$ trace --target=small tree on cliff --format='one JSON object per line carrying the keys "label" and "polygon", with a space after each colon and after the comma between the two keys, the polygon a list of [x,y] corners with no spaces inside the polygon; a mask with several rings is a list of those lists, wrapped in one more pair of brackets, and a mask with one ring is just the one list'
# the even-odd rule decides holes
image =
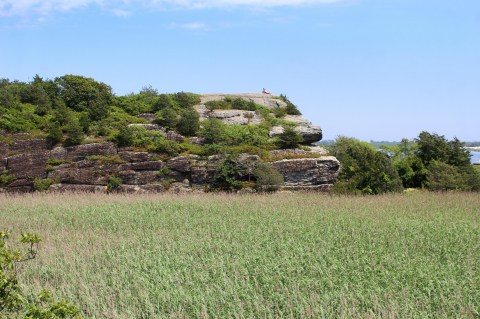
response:
{"label": "small tree on cliff", "polygon": [[288,128],[285,128],[284,132],[279,135],[277,143],[280,148],[285,149],[294,148],[298,147],[300,143],[304,142],[303,138],[298,132],[291,128],[287,127]]}

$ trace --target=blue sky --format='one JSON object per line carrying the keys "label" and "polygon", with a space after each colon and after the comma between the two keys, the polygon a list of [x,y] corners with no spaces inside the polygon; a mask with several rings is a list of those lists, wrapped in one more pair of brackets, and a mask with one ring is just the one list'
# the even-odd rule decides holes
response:
{"label": "blue sky", "polygon": [[480,140],[480,0],[471,0],[192,0],[0,0],[0,77],[29,82],[36,73],[47,79],[66,74],[80,74],[107,83],[120,95],[138,91],[148,84],[162,92],[189,91],[199,93],[223,93],[260,92],[263,87],[275,94],[285,93],[312,122],[322,127],[325,139],[332,139],[339,135],[353,136],[363,140],[398,140],[403,137],[414,138],[423,130],[467,141]]}

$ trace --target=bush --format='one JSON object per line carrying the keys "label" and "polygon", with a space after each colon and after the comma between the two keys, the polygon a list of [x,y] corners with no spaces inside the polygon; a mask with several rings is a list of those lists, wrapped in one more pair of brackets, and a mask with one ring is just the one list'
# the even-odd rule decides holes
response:
{"label": "bush", "polygon": [[25,294],[18,279],[18,264],[36,258],[38,250],[38,244],[42,241],[38,235],[30,233],[25,233],[21,235],[20,242],[28,246],[27,251],[22,254],[21,251],[11,248],[6,244],[9,237],[9,233],[4,231],[0,231],[0,318],[19,318],[40,319],[53,318],[51,319],[72,318],[80,318],[80,311],[72,304],[64,300],[55,301],[50,292],[45,290],[35,295],[31,293]]}
{"label": "bush", "polygon": [[286,113],[290,115],[301,115],[301,113],[298,109],[296,105],[295,105],[288,99],[286,95],[281,94],[280,96],[281,100],[285,102],[287,104],[286,109]]}
{"label": "bush", "polygon": [[209,118],[209,119],[202,122],[202,128],[200,131],[200,136],[204,138],[206,143],[211,144],[220,144],[225,143],[227,139],[226,132],[227,129],[225,124],[221,120],[213,118]]}
{"label": "bush", "polygon": [[114,135],[113,141],[115,142],[117,146],[122,147],[129,146],[133,146],[134,144],[134,133],[132,128],[127,126],[121,127],[118,133]]}
{"label": "bush", "polygon": [[298,132],[291,128],[287,127],[278,137],[277,143],[280,148],[284,149],[295,148],[299,146],[299,144],[303,142],[303,138]]}
{"label": "bush", "polygon": [[192,108],[191,107],[182,111],[180,118],[177,124],[177,129],[180,134],[187,136],[193,136],[196,134],[200,127],[199,120],[199,116],[197,112]]}
{"label": "bush", "polygon": [[231,103],[224,100],[215,100],[213,101],[209,101],[205,103],[206,108],[211,111],[219,109],[224,110],[233,108],[232,107]]}
{"label": "bush", "polygon": [[68,124],[66,129],[68,137],[65,141],[66,146],[77,145],[81,144],[84,138],[84,133],[82,128],[79,123],[79,122],[76,118],[72,118]]}
{"label": "bush", "polygon": [[285,117],[285,116],[287,113],[285,108],[277,107],[273,109],[273,112],[276,118],[281,118]]}
{"label": "bush", "polygon": [[241,186],[239,179],[240,175],[239,170],[239,165],[232,156],[227,156],[223,161],[217,168],[215,172],[213,184],[213,188],[216,189],[228,191],[238,190]]}
{"label": "bush", "polygon": [[63,133],[60,124],[57,122],[55,122],[50,126],[47,138],[50,145],[55,145],[61,142],[63,138]]}
{"label": "bush", "polygon": [[157,112],[156,115],[155,121],[166,129],[171,130],[175,129],[176,126],[178,122],[178,114],[173,107],[166,107]]}
{"label": "bush", "polygon": [[352,138],[339,137],[329,149],[330,153],[340,161],[341,165],[341,170],[334,188],[335,192],[346,193],[379,194],[390,192],[398,192],[402,190],[402,185],[401,180],[390,158],[385,154],[377,150],[368,143],[362,142]]}
{"label": "bush", "polygon": [[436,191],[463,190],[469,190],[468,179],[458,168],[439,161],[434,160],[430,163],[426,177],[426,185],[428,189]]}
{"label": "bush", "polygon": [[123,182],[121,178],[114,175],[110,176],[109,176],[107,184],[107,193],[110,193],[118,190],[121,186]]}
{"label": "bush", "polygon": [[269,164],[267,163],[259,163],[255,169],[254,174],[256,181],[256,190],[263,192],[270,192],[277,191],[284,183],[284,179],[283,175]]}
{"label": "bush", "polygon": [[34,190],[41,192],[47,191],[51,185],[55,183],[55,181],[49,178],[35,178],[33,182]]}
{"label": "bush", "polygon": [[158,99],[153,108],[154,113],[155,112],[163,110],[169,108],[173,108],[174,106],[174,102],[173,104],[172,100],[169,95],[165,94],[160,94],[158,97]]}
{"label": "bush", "polygon": [[14,180],[15,180],[15,176],[9,174],[8,171],[4,170],[0,175],[0,187],[5,187],[9,184]]}

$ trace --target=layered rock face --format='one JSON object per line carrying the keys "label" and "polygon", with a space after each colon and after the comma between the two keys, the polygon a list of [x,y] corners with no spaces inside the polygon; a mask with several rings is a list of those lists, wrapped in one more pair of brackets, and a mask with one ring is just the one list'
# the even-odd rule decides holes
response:
{"label": "layered rock face", "polygon": [[[111,176],[119,177],[123,183],[114,191],[125,192],[162,192],[166,191],[181,192],[196,190],[204,190],[213,180],[218,167],[224,160],[218,156],[211,156],[204,158],[195,155],[174,157],[167,160],[158,160],[158,154],[136,151],[131,148],[117,148],[113,143],[107,142],[68,147],[56,147],[51,150],[46,148],[42,141],[31,141],[37,145],[19,154],[14,154],[8,145],[3,145],[0,154],[0,175],[9,176],[0,187],[3,191],[16,192],[27,192],[34,191],[34,181],[49,179],[53,184],[49,187],[52,191],[106,192]],[[334,182],[339,168],[339,162],[333,157],[323,155],[321,147],[312,151],[296,150],[271,151],[272,158],[288,158],[271,161],[271,165],[285,176],[285,189],[304,190],[328,190]],[[236,159],[245,179],[260,160],[257,155],[242,154]]]}
{"label": "layered rock face", "polygon": [[[111,191],[131,193],[152,192],[178,192],[201,191],[208,189],[224,159],[218,156],[201,157],[196,155],[180,156],[172,158],[165,158],[164,154],[151,153],[130,148],[120,148],[111,142],[95,143],[76,146],[50,148],[46,139],[29,138],[25,134],[9,136],[10,143],[0,142],[0,192],[30,192],[38,188],[37,182],[48,181],[50,191],[104,192]],[[309,149],[277,150],[270,152],[270,164],[284,176],[285,183],[283,189],[292,190],[305,190],[328,191],[335,181],[340,165],[336,158],[329,156],[323,148],[312,145]],[[205,104],[209,101],[222,100],[228,95],[221,94],[203,95],[200,105],[194,106],[202,119],[217,118],[228,124],[238,124],[245,125],[261,123],[264,119],[256,112],[240,110],[208,110]],[[296,124],[295,129],[303,136],[305,143],[314,143],[322,138],[322,130],[301,116],[287,115],[282,119]],[[265,94],[240,94],[227,96],[252,101],[270,109],[286,106],[285,102]],[[251,180],[253,170],[261,160],[257,155],[241,154],[236,160],[242,180]],[[167,139],[182,142],[185,137],[173,131],[167,131],[157,124],[131,124],[140,125],[147,129],[160,131]],[[270,137],[276,137],[284,131],[282,126],[273,126],[270,131]],[[142,114],[138,116],[151,122],[156,117],[152,114]],[[204,143],[202,138],[192,137],[189,142],[200,145]],[[121,184],[112,185],[112,178],[119,179]]]}

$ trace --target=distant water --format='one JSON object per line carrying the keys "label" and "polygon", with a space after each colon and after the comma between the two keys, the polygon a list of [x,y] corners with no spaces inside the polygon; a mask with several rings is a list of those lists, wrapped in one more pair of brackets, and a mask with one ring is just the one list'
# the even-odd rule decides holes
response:
{"label": "distant water", "polygon": [[476,151],[471,151],[472,156],[471,159],[471,163],[474,164],[480,164],[480,152]]}

